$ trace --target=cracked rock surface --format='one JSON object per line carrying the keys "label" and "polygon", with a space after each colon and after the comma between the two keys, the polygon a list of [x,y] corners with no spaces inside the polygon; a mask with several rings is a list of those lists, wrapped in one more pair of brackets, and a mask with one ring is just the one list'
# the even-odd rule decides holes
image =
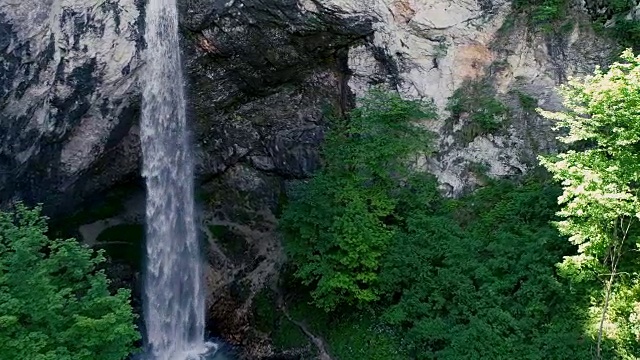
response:
{"label": "cracked rock surface", "polygon": [[[512,17],[510,0],[361,0],[186,0],[180,2],[184,57],[190,97],[189,111],[195,140],[199,178],[207,180],[238,163],[288,179],[309,176],[319,165],[317,149],[323,137],[326,111],[344,114],[371,85],[383,85],[401,92],[406,98],[432,98],[440,110],[441,120],[427,125],[440,134],[440,155],[424,161],[426,168],[436,174],[447,194],[456,195],[478,183],[466,169],[471,162],[487,163],[489,176],[511,175],[528,171],[532,142],[549,149],[547,125],[530,113],[517,117],[506,131],[466,144],[456,144],[448,130],[446,105],[453,92],[468,81],[488,81],[502,100],[513,103],[513,89],[535,96],[541,107],[557,108],[559,101],[553,88],[571,75],[588,72],[607,57],[611,49],[580,23],[563,37],[533,32],[522,19]],[[142,66],[144,7],[143,0],[45,0],[6,0],[0,4],[0,149],[0,203],[19,198],[48,205],[51,213],[69,211],[74,205],[139,174],[137,69]],[[576,9],[585,18],[603,11],[595,1],[589,1],[586,10]],[[531,142],[528,134],[541,134]]]}
{"label": "cracked rock surface", "polygon": [[[77,0],[7,0],[0,2],[0,202],[18,198],[33,202],[45,201],[53,206],[62,208],[71,202],[68,195],[78,195],[102,189],[135,172],[137,168],[137,143],[122,139],[135,136],[138,101],[135,72],[139,65],[139,53],[143,46],[140,33],[143,8],[142,1],[124,0],[87,1]],[[100,167],[107,167],[100,175],[90,176]]]}

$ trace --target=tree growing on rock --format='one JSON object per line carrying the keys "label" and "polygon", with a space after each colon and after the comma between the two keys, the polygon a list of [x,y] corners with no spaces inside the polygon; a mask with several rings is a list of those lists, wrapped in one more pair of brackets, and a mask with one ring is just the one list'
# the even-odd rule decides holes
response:
{"label": "tree growing on rock", "polygon": [[[594,307],[599,309],[595,315],[592,329],[597,340],[596,357],[603,358],[605,341],[614,342],[609,348],[621,349],[638,348],[636,338],[640,333],[640,324],[637,320],[640,290],[637,273],[637,248],[640,232],[640,115],[640,59],[629,50],[622,54],[623,63],[615,63],[605,72],[597,68],[594,74],[583,79],[573,79],[560,89],[567,111],[554,113],[541,111],[543,115],[558,122],[558,126],[567,132],[558,138],[570,148],[554,157],[542,157],[541,162],[563,186],[563,194],[559,197],[561,221],[557,222],[558,229],[578,247],[578,254],[566,258],[561,267],[562,271],[580,283],[602,281],[602,295],[594,294]],[[617,354],[623,357],[628,354]]]}
{"label": "tree growing on rock", "polygon": [[0,212],[0,358],[4,360],[123,360],[133,351],[133,343],[141,337],[134,324],[135,316],[131,307],[129,291],[121,289],[115,294],[111,294],[107,287],[109,282],[104,273],[96,268],[104,259],[101,252],[96,253],[73,240],[51,240],[45,235],[47,230],[46,219],[40,215],[40,208],[29,209],[19,203],[13,212]]}

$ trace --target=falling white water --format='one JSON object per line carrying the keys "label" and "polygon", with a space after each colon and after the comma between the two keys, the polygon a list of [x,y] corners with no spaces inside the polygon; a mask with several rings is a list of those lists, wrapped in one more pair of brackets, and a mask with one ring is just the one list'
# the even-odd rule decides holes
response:
{"label": "falling white water", "polygon": [[214,352],[216,345],[204,342],[204,293],[202,283],[202,267],[194,218],[193,160],[191,154],[186,121],[185,102],[179,45],[176,0],[149,0],[146,10],[146,59],[141,79],[143,91],[142,107],[141,138],[143,157],[143,175],[146,179],[147,191],[146,218],[147,223],[146,244],[147,266],[145,276],[144,311],[147,348],[145,358],[149,360],[174,360],[201,359],[211,347]]}

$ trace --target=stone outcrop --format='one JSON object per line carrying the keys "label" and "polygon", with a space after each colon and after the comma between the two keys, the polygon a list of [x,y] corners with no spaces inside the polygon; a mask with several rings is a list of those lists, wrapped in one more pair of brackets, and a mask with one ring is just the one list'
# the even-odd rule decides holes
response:
{"label": "stone outcrop", "polygon": [[19,198],[32,202],[45,202],[53,207],[68,210],[74,199],[115,184],[120,180],[137,172],[137,141],[124,141],[129,135],[134,138],[138,99],[135,71],[140,65],[139,54],[143,47],[140,31],[142,25],[143,1],[101,1],[37,0],[17,1],[10,0],[0,2],[0,200]]}
{"label": "stone outcrop", "polygon": [[[409,98],[433,99],[441,114],[441,120],[427,125],[440,135],[437,155],[423,161],[425,169],[435,174],[446,194],[455,196],[481,183],[482,176],[500,177],[521,175],[531,168],[537,153],[553,151],[555,147],[549,124],[530,111],[525,111],[518,102],[518,94],[524,94],[536,100],[537,105],[550,110],[559,109],[561,105],[554,88],[571,76],[592,72],[595,66],[604,64],[611,51],[610,44],[596,37],[588,24],[588,15],[580,8],[575,9],[575,21],[563,33],[534,31],[526,17],[512,14],[510,1],[502,0],[471,1],[401,0],[352,2],[347,0],[332,0],[333,6],[348,10],[349,14],[374,14],[377,20],[374,24],[375,33],[371,40],[349,49],[349,65],[352,75],[348,84],[350,89],[360,96],[372,85],[381,83]],[[455,133],[473,125],[462,119],[448,118],[447,104],[454,91],[471,82],[488,83],[495,91],[494,95],[510,108],[509,121],[500,132],[478,136],[467,142],[459,142]],[[469,170],[479,163],[485,170],[483,175]]]}

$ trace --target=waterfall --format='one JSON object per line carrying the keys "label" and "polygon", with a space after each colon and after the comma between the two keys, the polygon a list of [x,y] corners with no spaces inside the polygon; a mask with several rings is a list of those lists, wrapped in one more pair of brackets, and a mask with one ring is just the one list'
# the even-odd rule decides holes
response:
{"label": "waterfall", "polygon": [[141,129],[141,138],[143,157],[143,175],[146,179],[147,194],[146,207],[146,262],[144,300],[144,314],[147,348],[145,358],[149,360],[174,360],[201,359],[212,345],[204,342],[204,299],[202,266],[194,217],[193,161],[186,121],[184,88],[180,57],[176,0],[149,0],[146,10],[146,59],[141,79],[143,91]]}

